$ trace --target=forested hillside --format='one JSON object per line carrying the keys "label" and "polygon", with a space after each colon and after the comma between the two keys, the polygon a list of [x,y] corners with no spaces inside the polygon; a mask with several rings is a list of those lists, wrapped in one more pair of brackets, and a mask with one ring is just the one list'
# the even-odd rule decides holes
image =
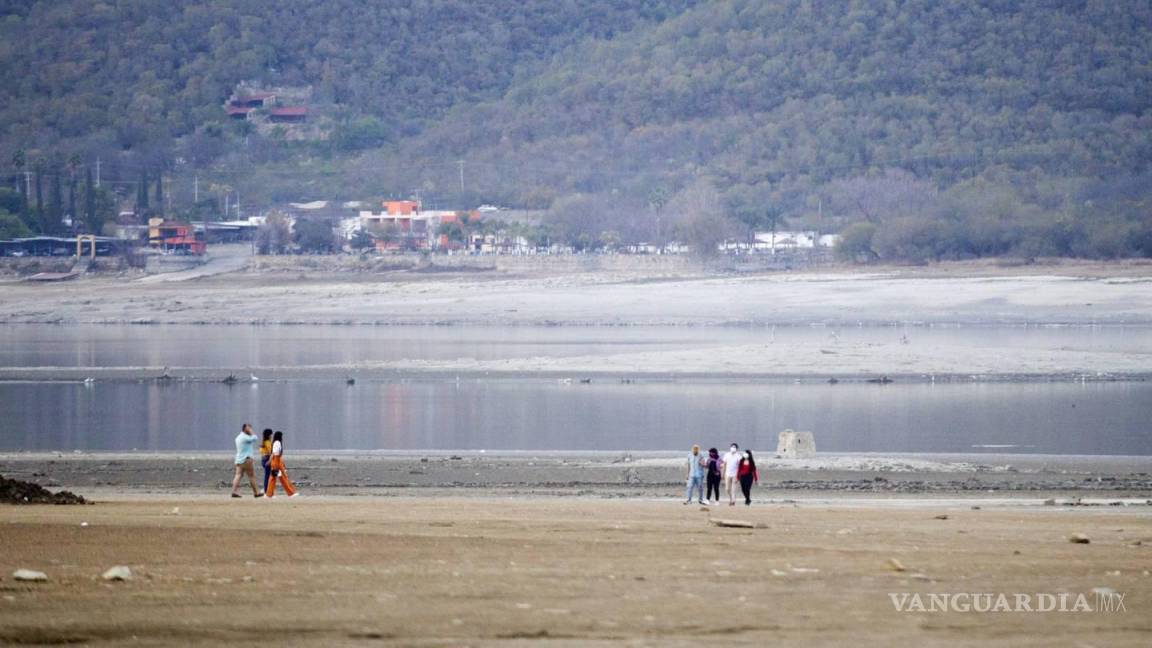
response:
{"label": "forested hillside", "polygon": [[[11,1],[0,27],[0,77],[7,98],[0,110],[0,144],[31,159],[104,156],[110,173],[132,179],[141,167],[185,179],[194,173],[219,187],[242,188],[251,202],[421,194],[426,201],[461,207],[486,202],[547,209],[554,234],[592,245],[621,240],[656,240],[705,230],[726,234],[786,224],[847,233],[849,258],[934,259],[998,254],[1102,256],[1152,255],[1152,4],[1139,0],[1069,2],[1054,0],[660,1],[359,3],[346,0],[273,2]],[[225,119],[220,106],[240,81],[310,87],[329,134],[323,142],[299,143],[257,137]]]}

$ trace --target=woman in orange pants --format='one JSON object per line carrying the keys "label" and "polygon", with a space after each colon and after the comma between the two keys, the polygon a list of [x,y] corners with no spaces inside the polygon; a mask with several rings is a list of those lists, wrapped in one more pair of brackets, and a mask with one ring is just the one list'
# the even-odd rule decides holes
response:
{"label": "woman in orange pants", "polygon": [[272,472],[267,484],[266,485],[265,495],[268,499],[273,497],[277,480],[278,480],[290,498],[296,496],[297,494],[286,472],[283,461],[283,433],[280,431],[276,431],[273,436],[271,456],[269,464]]}

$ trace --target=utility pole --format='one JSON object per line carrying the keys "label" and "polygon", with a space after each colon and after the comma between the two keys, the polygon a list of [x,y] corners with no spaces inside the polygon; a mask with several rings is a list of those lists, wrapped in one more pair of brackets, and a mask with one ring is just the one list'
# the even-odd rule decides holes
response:
{"label": "utility pole", "polygon": [[101,159],[98,157],[96,161],[95,185],[98,189],[101,185]]}
{"label": "utility pole", "polygon": [[30,204],[31,201],[30,198],[32,194],[32,183],[31,185],[32,174],[29,170],[24,172],[26,189],[25,191],[26,201]]}
{"label": "utility pole", "polygon": [[462,158],[457,161],[459,168],[460,190],[462,194],[465,190],[464,175],[464,168],[465,162]]}
{"label": "utility pole", "polygon": [[198,174],[194,178],[194,204],[199,203],[198,184]]}

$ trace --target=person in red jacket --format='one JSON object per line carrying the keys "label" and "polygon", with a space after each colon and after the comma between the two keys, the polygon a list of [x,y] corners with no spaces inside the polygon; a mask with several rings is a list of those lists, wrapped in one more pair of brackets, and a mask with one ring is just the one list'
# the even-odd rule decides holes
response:
{"label": "person in red jacket", "polygon": [[741,459],[738,468],[737,475],[745,500],[746,506],[751,504],[751,499],[750,494],[753,483],[758,482],[758,474],[752,451],[747,449]]}

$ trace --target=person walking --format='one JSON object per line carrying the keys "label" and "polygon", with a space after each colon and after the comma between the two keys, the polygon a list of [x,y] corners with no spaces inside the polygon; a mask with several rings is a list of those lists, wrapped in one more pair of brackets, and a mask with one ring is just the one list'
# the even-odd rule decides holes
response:
{"label": "person walking", "polygon": [[737,474],[741,489],[745,499],[745,505],[748,506],[752,503],[750,495],[753,483],[758,482],[758,474],[753,454],[751,450],[747,450],[740,462]]}
{"label": "person walking", "polygon": [[276,431],[273,436],[270,464],[272,473],[266,486],[265,493],[265,498],[273,498],[276,483],[278,480],[290,498],[298,495],[288,476],[284,465],[283,456],[284,447],[283,442],[283,435],[282,431]]}
{"label": "person walking", "polygon": [[[273,430],[269,428],[263,429],[261,446],[260,447],[261,463],[264,473],[262,485],[266,488],[270,478],[272,470],[270,465],[272,453],[272,443]],[[264,494],[263,488],[260,495]]]}
{"label": "person walking", "polygon": [[717,449],[713,447],[708,450],[708,456],[706,460],[706,489],[705,504],[714,499],[715,503],[718,505],[720,500],[721,464],[722,463]]}
{"label": "person walking", "polygon": [[704,458],[700,453],[700,445],[693,445],[688,460],[687,489],[685,505],[692,503],[692,494],[694,490],[697,491],[699,504],[705,505],[703,480],[704,476]]}
{"label": "person walking", "polygon": [[256,438],[249,423],[243,423],[241,433],[235,438],[236,454],[234,460],[234,475],[232,483],[231,498],[240,498],[241,496],[238,492],[239,485],[242,477],[246,475],[249,481],[254,497],[260,497],[255,480],[253,455]]}
{"label": "person walking", "polygon": [[737,478],[739,466],[742,455],[739,451],[739,447],[737,443],[732,443],[729,450],[722,458],[722,469],[724,477],[725,493],[729,496],[729,506],[735,506],[735,498],[737,486]]}

